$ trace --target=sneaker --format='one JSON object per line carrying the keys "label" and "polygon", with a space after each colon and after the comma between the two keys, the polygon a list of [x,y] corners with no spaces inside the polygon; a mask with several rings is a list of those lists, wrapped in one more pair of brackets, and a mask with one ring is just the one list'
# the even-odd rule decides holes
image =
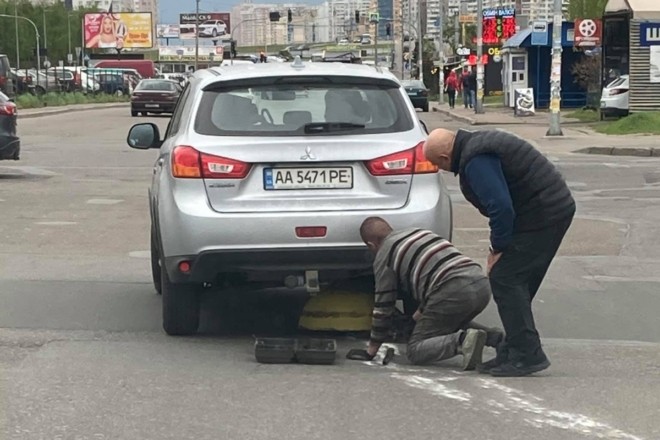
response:
{"label": "sneaker", "polygon": [[463,370],[474,370],[476,366],[482,362],[482,354],[485,344],[487,336],[486,332],[482,330],[468,329],[465,333],[465,337],[463,342],[461,345],[460,350],[463,356]]}
{"label": "sneaker", "polygon": [[479,364],[478,364],[476,368],[479,373],[484,374],[490,374],[490,371],[494,368],[500,366],[502,363],[500,359],[499,360],[497,356],[486,362]]}
{"label": "sneaker", "polygon": [[486,346],[488,347],[497,348],[504,340],[505,335],[503,331],[495,328],[496,329],[488,329],[487,332]]}
{"label": "sneaker", "polygon": [[510,360],[489,370],[489,374],[495,377],[520,377],[529,375],[547,369],[551,364],[544,354],[542,357],[531,362],[527,360]]}

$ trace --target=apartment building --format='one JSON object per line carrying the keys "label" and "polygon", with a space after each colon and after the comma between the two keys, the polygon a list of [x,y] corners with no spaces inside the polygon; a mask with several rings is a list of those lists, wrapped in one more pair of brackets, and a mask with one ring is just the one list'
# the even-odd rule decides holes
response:
{"label": "apartment building", "polygon": [[[372,7],[372,0],[328,0],[320,5],[318,9],[318,16],[316,21],[318,29],[318,36],[317,41],[336,41],[343,38],[349,38],[353,34],[358,35],[364,33],[368,33],[370,28],[368,22],[369,12],[373,10],[375,12],[378,7]],[[359,10],[359,24],[355,20],[355,12]]]}
{"label": "apartment building", "polygon": [[[242,3],[234,7],[231,12],[232,22],[232,35],[239,46],[261,46],[289,44],[301,44],[320,40],[319,7],[299,3],[273,4]],[[270,22],[270,13],[276,11],[280,13],[280,20],[276,22]],[[288,10],[292,10],[292,22],[288,23]]]}

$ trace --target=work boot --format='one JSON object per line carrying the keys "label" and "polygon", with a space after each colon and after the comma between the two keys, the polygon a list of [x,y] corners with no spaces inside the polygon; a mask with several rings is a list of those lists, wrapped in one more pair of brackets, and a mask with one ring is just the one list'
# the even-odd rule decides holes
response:
{"label": "work boot", "polygon": [[481,364],[483,348],[484,348],[487,336],[486,332],[482,330],[468,329],[462,335],[462,341],[459,347],[459,353],[463,355],[463,370],[474,370],[477,364]]}
{"label": "work boot", "polygon": [[527,356],[516,359],[511,359],[499,365],[490,369],[489,372],[493,377],[520,377],[525,376],[547,369],[551,364],[544,352],[539,348],[535,354],[531,356]]}

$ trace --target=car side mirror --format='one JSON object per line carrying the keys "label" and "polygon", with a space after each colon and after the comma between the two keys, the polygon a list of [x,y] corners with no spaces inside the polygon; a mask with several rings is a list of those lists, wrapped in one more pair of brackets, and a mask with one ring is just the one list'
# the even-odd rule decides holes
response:
{"label": "car side mirror", "polygon": [[427,135],[429,134],[429,131],[427,126],[425,122],[421,120],[419,120],[420,124],[424,130]]}
{"label": "car side mirror", "polygon": [[160,133],[158,127],[152,123],[141,123],[133,126],[129,131],[127,138],[128,145],[132,148],[144,150],[154,148],[160,148],[163,142],[160,137]]}

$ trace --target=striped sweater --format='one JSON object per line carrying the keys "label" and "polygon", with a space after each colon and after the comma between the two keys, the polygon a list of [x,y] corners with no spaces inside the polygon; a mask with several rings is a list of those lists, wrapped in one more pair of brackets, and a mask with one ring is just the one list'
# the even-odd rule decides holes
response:
{"label": "striped sweater", "polygon": [[387,339],[390,333],[396,300],[401,292],[409,295],[423,308],[430,294],[440,291],[442,284],[449,280],[461,276],[466,277],[484,278],[483,269],[475,262],[462,254],[448,241],[428,230],[416,229],[407,229],[392,232],[383,242],[375,258],[374,264],[375,286],[375,300],[371,336],[372,342],[382,342]]}

